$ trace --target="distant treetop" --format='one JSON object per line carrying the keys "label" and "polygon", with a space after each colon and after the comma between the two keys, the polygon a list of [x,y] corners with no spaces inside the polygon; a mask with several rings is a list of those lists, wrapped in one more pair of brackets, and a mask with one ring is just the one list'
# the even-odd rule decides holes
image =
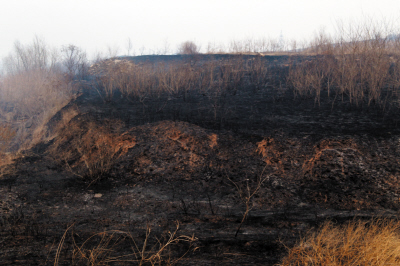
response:
{"label": "distant treetop", "polygon": [[199,49],[197,45],[194,42],[190,41],[186,41],[181,44],[178,49],[178,54],[184,54],[188,55],[197,54],[199,53]]}

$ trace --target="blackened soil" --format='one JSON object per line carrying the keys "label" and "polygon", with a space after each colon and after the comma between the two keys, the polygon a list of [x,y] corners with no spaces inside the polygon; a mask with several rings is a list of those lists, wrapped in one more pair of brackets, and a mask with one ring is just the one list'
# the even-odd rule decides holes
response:
{"label": "blackened soil", "polygon": [[[286,248],[294,245],[300,236],[328,219],[340,223],[354,218],[367,219],[378,216],[397,217],[400,197],[399,185],[400,157],[398,116],[394,108],[384,112],[378,108],[355,107],[340,101],[327,100],[319,105],[312,99],[295,99],[289,90],[261,90],[238,91],[236,95],[227,95],[226,104],[217,110],[217,117],[210,106],[211,99],[203,95],[188,95],[171,99],[150,100],[144,104],[115,95],[112,101],[106,102],[94,91],[83,91],[82,95],[63,109],[48,124],[49,138],[17,158],[14,162],[3,169],[3,175],[0,179],[0,259],[3,264],[38,265],[54,265],[58,246],[67,228],[73,225],[65,236],[59,259],[60,264],[69,265],[74,260],[73,249],[82,245],[89,236],[106,231],[118,230],[130,233],[139,244],[143,242],[147,225],[152,229],[151,236],[159,237],[179,226],[178,235],[194,236],[197,240],[191,247],[184,241],[171,246],[171,257],[176,258],[185,255],[177,264],[186,265],[275,265],[287,253]],[[96,134],[119,147],[117,155],[109,157],[105,171],[91,176],[83,152],[85,142],[91,128],[100,130]],[[246,207],[239,192],[254,191],[261,177],[264,181],[251,201],[252,210],[235,237]],[[118,255],[132,251],[133,242],[122,242],[113,246]]]}

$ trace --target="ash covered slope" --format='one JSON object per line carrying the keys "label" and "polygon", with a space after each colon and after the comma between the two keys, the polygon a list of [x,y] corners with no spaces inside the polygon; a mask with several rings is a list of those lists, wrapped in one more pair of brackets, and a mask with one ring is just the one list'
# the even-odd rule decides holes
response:
{"label": "ash covered slope", "polygon": [[[320,114],[310,113],[307,120],[302,113],[295,118],[293,114],[283,117],[282,109],[275,111],[282,114],[268,117],[268,122],[255,128],[238,128],[240,120],[233,129],[217,130],[204,128],[208,123],[198,121],[199,117],[191,119],[194,123],[199,122],[203,127],[188,122],[163,120],[172,116],[167,108],[163,114],[143,115],[140,103],[118,99],[110,103],[105,103],[92,92],[87,92],[65,108],[47,126],[55,137],[45,153],[49,153],[68,169],[73,169],[78,176],[89,176],[88,181],[98,177],[106,180],[108,175],[144,181],[186,180],[221,191],[232,191],[232,185],[227,177],[239,181],[250,177],[256,179],[263,171],[269,178],[263,189],[264,196],[259,196],[265,206],[296,205],[303,203],[331,208],[357,209],[364,208],[396,208],[398,201],[397,189],[399,170],[399,137],[388,132],[390,124],[369,118],[359,131],[354,127],[346,127],[346,135],[340,135],[338,131],[330,131],[338,119],[349,123],[355,119],[344,115],[341,111],[332,114],[326,120],[320,120]],[[368,124],[381,130],[366,131]],[[144,122],[162,120],[163,121],[149,123]]]}
{"label": "ash covered slope", "polygon": [[[201,116],[180,115],[186,122],[170,119],[175,115],[173,107],[160,113],[143,112],[143,107],[140,103],[116,97],[110,102],[104,102],[94,91],[84,91],[82,95],[59,112],[47,125],[49,138],[15,161],[0,180],[2,226],[1,237],[2,262],[15,263],[16,258],[26,264],[42,263],[47,257],[46,243],[58,241],[72,221],[77,221],[79,234],[88,235],[110,229],[144,232],[147,223],[154,228],[155,233],[170,230],[174,220],[181,221],[181,233],[199,237],[198,252],[187,255],[198,264],[232,261],[257,264],[276,263],[283,252],[278,240],[283,235],[287,244],[293,243],[299,235],[325,219],[346,219],[355,215],[373,216],[384,211],[392,213],[399,208],[399,137],[394,134],[358,134],[356,126],[345,135],[330,130],[336,120],[344,117],[332,115],[331,122],[319,119],[319,114],[308,116],[308,122],[301,114],[294,116],[297,107],[284,102],[271,111],[276,113],[254,127],[242,128],[244,116],[238,118],[236,123],[217,130],[213,123],[201,122]],[[254,188],[260,175],[267,177],[253,201],[251,216],[244,224],[237,239],[234,235],[243,213],[244,207],[234,182],[241,188]],[[230,256],[235,253],[246,254],[240,258]],[[382,127],[374,121],[376,128]]]}
{"label": "ash covered slope", "polygon": [[[227,191],[234,192],[228,178],[238,182],[248,178],[255,179],[263,172],[270,177],[263,188],[263,194],[259,199],[264,206],[276,206],[290,204],[294,206],[303,203],[329,208],[358,209],[382,208],[395,209],[398,203],[397,195],[399,166],[398,162],[400,149],[398,137],[380,138],[366,135],[362,136],[345,136],[293,137],[279,131],[266,135],[246,135],[236,134],[226,130],[208,130],[190,123],[168,120],[127,128],[123,121],[111,116],[99,120],[96,112],[80,113],[58,130],[57,136],[49,147],[49,151],[62,162],[69,162],[68,166],[81,176],[88,176],[89,180],[100,175],[102,179],[108,179],[109,175],[134,182],[170,182],[186,180],[192,182],[193,189],[200,192],[205,186],[223,194]],[[87,103],[83,109],[88,109]]]}

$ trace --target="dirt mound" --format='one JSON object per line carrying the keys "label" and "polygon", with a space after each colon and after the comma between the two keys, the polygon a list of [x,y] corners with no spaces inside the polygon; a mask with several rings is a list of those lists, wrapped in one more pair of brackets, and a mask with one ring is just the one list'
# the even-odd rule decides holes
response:
{"label": "dirt mound", "polygon": [[303,166],[304,177],[301,182],[301,191],[305,197],[310,202],[317,202],[328,207],[336,206],[340,208],[351,209],[385,208],[390,209],[397,208],[399,203],[398,198],[398,187],[399,183],[398,174],[400,169],[397,163],[389,158],[396,156],[392,148],[396,146],[395,139],[369,142],[352,139],[337,139],[335,140],[324,140],[314,145],[312,155],[305,160]]}
{"label": "dirt mound", "polygon": [[221,195],[236,192],[230,181],[241,183],[248,179],[252,185],[262,175],[268,176],[259,194],[258,204],[270,208],[287,205],[316,204],[320,207],[328,208],[357,209],[396,208],[398,204],[398,175],[400,168],[397,163],[398,144],[396,138],[378,140],[374,138],[355,137],[351,138],[326,138],[316,141],[305,138],[292,138],[279,133],[261,138],[244,138],[227,131],[212,131],[186,122],[164,121],[127,128],[122,121],[115,119],[104,119],[99,121],[89,116],[70,109],[64,112],[57,128],[56,136],[48,152],[67,170],[92,182],[111,177],[118,179],[149,183],[188,181],[199,191],[212,191]]}
{"label": "dirt mound", "polygon": [[217,135],[197,126],[182,122],[163,121],[154,124],[136,127],[129,130],[129,134],[136,136],[137,146],[129,155],[135,157],[135,162],[132,164],[133,172],[139,175],[149,174],[153,175],[160,174],[166,177],[177,175],[182,175],[183,178],[190,178],[190,175],[201,170],[210,156],[218,146],[218,139]]}

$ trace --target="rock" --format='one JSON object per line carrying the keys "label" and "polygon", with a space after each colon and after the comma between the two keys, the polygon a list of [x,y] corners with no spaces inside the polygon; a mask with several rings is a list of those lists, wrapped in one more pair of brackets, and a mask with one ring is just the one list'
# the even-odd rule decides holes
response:
{"label": "rock", "polygon": [[25,128],[31,128],[33,124],[33,118],[32,117],[26,121],[25,124]]}
{"label": "rock", "polygon": [[307,203],[301,202],[298,204],[298,207],[303,208],[301,207],[306,207],[309,205]]}

